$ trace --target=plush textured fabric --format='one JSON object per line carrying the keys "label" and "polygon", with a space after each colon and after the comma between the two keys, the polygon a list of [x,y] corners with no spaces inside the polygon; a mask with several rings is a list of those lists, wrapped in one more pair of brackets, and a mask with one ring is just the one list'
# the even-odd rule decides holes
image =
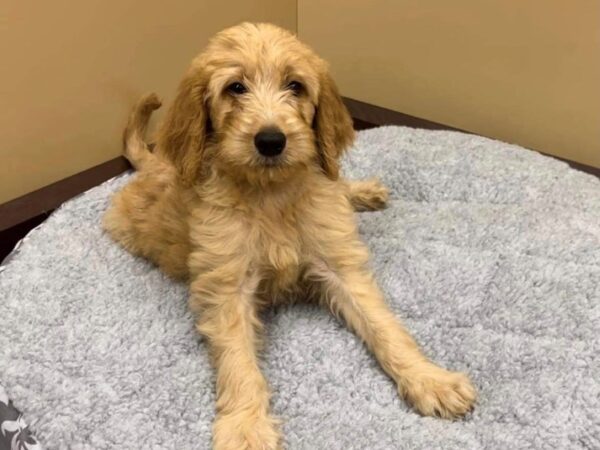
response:
{"label": "plush textured fabric", "polygon": [[[351,179],[379,175],[391,189],[392,197],[387,211],[359,214],[360,231],[372,251],[372,265],[394,311],[406,324],[431,358],[449,368],[470,372],[481,398],[473,415],[456,422],[420,417],[399,400],[395,387],[360,341],[326,312],[312,306],[298,305],[266,313],[267,339],[263,367],[273,389],[272,410],[282,418],[287,449],[507,449],[526,448],[553,449],[600,448],[600,180],[569,168],[566,164],[514,146],[467,134],[388,127],[360,132],[356,146],[344,164]],[[128,174],[96,188],[65,204],[27,238],[0,273],[0,382],[46,448],[102,449],[107,448],[208,449],[213,415],[214,382],[204,342],[194,332],[193,321],[186,308],[187,286],[171,281],[149,263],[131,256],[102,233],[99,222],[112,193],[127,181]]]}

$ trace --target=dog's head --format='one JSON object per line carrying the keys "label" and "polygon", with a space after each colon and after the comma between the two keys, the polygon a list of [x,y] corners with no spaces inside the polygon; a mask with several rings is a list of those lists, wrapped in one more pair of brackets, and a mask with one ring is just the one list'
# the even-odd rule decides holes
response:
{"label": "dog's head", "polygon": [[339,170],[338,160],[345,149],[352,143],[354,135],[351,119],[329,74],[327,64],[292,34],[273,25],[245,23],[219,32],[210,42],[206,50],[195,59],[180,85],[175,99],[160,130],[158,142],[158,149],[175,164],[185,182],[192,183],[199,177],[203,165],[214,164],[222,171],[251,180],[282,180],[301,168],[318,167],[331,179],[337,179]]}

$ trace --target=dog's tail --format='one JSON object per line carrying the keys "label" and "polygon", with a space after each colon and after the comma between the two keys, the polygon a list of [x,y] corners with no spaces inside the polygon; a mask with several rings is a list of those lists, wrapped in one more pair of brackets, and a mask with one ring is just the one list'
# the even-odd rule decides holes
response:
{"label": "dog's tail", "polygon": [[152,112],[161,106],[161,102],[156,94],[152,93],[142,97],[135,106],[131,113],[123,135],[124,154],[135,169],[139,170],[150,160],[155,158],[144,139],[144,137]]}

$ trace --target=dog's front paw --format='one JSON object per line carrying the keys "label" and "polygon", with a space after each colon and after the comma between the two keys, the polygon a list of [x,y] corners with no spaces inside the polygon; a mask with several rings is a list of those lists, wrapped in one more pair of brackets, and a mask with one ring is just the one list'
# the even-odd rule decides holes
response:
{"label": "dog's front paw", "polygon": [[452,419],[462,417],[473,408],[476,401],[476,391],[468,377],[462,373],[448,371],[431,363],[425,363],[404,371],[399,382],[399,390],[401,395],[419,412],[424,415]]}
{"label": "dog's front paw", "polygon": [[364,200],[369,209],[373,211],[384,209],[387,205],[388,200],[389,196],[389,190],[380,180],[376,179],[373,179],[365,181],[365,196]]}
{"label": "dog's front paw", "polygon": [[389,194],[389,190],[382,182],[377,179],[370,179],[368,180],[353,181],[349,182],[349,198],[352,205],[356,211],[376,211],[384,209],[387,205]]}
{"label": "dog's front paw", "polygon": [[280,450],[281,437],[277,429],[278,421],[267,414],[256,414],[256,411],[238,411],[228,414],[221,414],[217,416],[213,428],[213,446],[214,450]]}

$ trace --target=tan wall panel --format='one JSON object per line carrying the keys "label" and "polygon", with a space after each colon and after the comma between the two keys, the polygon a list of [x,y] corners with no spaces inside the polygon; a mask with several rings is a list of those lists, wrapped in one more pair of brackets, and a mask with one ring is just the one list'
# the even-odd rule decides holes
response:
{"label": "tan wall panel", "polygon": [[298,35],[329,60],[344,95],[374,104],[595,166],[600,168],[600,2],[596,0],[534,0],[530,1],[482,0],[395,0],[347,0],[342,3],[332,0],[299,0]]}
{"label": "tan wall panel", "polygon": [[273,22],[292,30],[296,30],[296,0],[229,0],[225,1],[191,0],[169,2],[156,0],[57,0],[51,1],[9,0],[0,6],[0,143],[0,203],[16,197],[120,155],[120,134],[130,106],[141,93],[153,91],[164,97],[170,96],[191,59],[216,31],[244,20]]}

